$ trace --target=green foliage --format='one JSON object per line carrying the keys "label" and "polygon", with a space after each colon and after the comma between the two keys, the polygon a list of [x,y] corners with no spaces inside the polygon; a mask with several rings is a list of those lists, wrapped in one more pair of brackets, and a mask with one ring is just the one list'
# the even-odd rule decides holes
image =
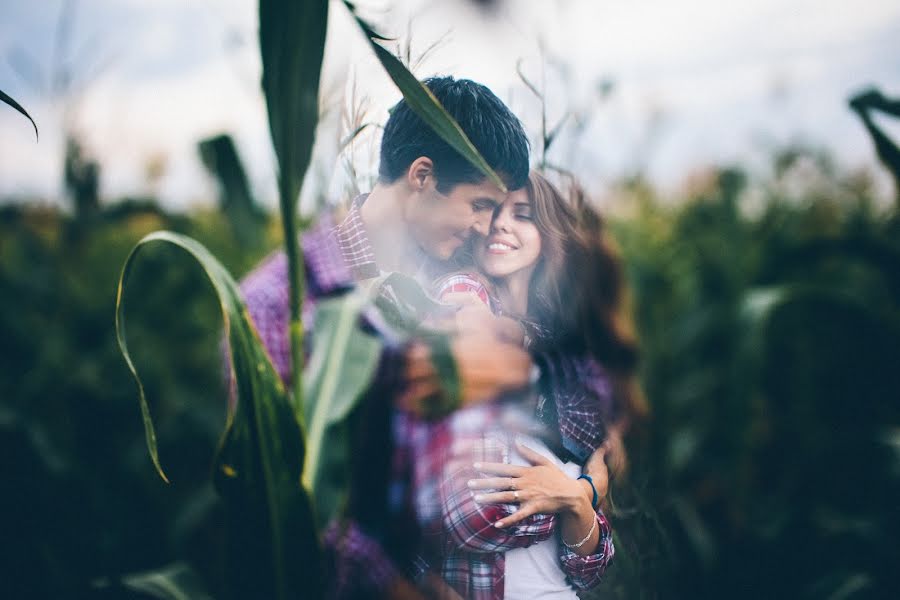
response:
{"label": "green foliage", "polygon": [[307,454],[303,474],[304,486],[314,494],[319,525],[323,527],[339,512],[350,484],[348,479],[349,443],[346,419],[357,400],[362,394],[375,372],[382,346],[380,341],[359,327],[360,316],[367,300],[363,294],[350,294],[341,298],[322,301],[317,306],[317,323],[316,348],[304,373],[304,390],[307,431]]}
{"label": "green foliage", "polygon": [[[3,531],[18,542],[2,544],[0,578],[9,597],[91,597],[91,581],[165,564],[178,555],[195,566],[208,583],[220,570],[221,507],[208,482],[214,447],[222,430],[226,406],[219,346],[222,323],[212,294],[204,287],[200,269],[161,248],[148,247],[129,285],[129,340],[135,345],[134,362],[144,376],[148,398],[157,420],[157,442],[173,486],[163,486],[149,465],[132,379],[118,350],[114,328],[115,280],[134,242],[154,229],[173,229],[203,241],[235,272],[243,273],[278,241],[272,231],[258,254],[239,253],[224,218],[215,212],[172,217],[151,204],[128,202],[111,206],[86,223],[47,208],[0,207],[0,330],[3,338],[0,377],[0,441],[5,489],[0,504]],[[212,584],[209,591],[222,598],[221,590]]]}
{"label": "green foliage", "polygon": [[895,365],[900,346],[900,223],[894,213],[873,210],[871,190],[863,179],[835,172],[827,159],[801,148],[774,157],[772,177],[754,182],[735,169],[718,171],[699,189],[679,203],[662,198],[640,181],[627,182],[622,191],[634,215],[612,223],[628,265],[643,353],[642,382],[651,405],[651,420],[631,438],[632,468],[630,483],[616,490],[619,562],[602,597],[639,597],[712,598],[761,598],[888,597],[896,585],[897,546],[887,541],[900,533],[896,509],[900,491],[900,462],[884,439],[900,425],[900,379]]}
{"label": "green foliage", "polygon": [[155,434],[142,384],[126,344],[123,293],[136,259],[146,245],[161,242],[174,245],[187,253],[199,263],[215,289],[221,308],[229,350],[230,368],[237,392],[237,411],[228,416],[224,437],[215,461],[214,476],[217,490],[225,502],[228,526],[228,553],[229,595],[238,598],[253,594],[282,599],[296,596],[303,590],[322,593],[321,560],[310,500],[300,484],[304,455],[304,441],[287,393],[256,332],[241,299],[237,284],[220,262],[195,240],[172,232],[159,231],[143,237],[126,259],[119,282],[116,307],[117,339],[123,355],[137,383],[148,449],[154,464],[162,477],[166,479],[159,461]]}

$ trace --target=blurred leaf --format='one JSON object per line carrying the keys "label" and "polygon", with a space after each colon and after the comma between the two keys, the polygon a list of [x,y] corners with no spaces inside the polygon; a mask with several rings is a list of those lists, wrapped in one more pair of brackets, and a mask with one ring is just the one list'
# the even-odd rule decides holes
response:
{"label": "blurred leaf", "polygon": [[458,374],[451,347],[451,336],[444,332],[435,330],[423,324],[426,319],[439,319],[454,314],[458,307],[445,305],[431,298],[414,278],[400,273],[391,273],[374,285],[375,303],[388,324],[397,329],[402,336],[407,337],[413,334],[429,346],[433,362],[444,394],[436,402],[427,405],[429,415],[434,417],[446,415],[459,405],[460,393]]}
{"label": "blurred leaf", "polygon": [[678,496],[673,499],[673,507],[681,523],[683,531],[685,532],[694,552],[704,566],[708,568],[714,564],[717,549],[712,534],[691,500],[684,497]]}
{"label": "blurred leaf", "polygon": [[446,334],[436,332],[423,338],[430,348],[431,360],[439,379],[443,393],[436,403],[428,405],[426,416],[435,417],[446,415],[460,406],[460,387],[458,373],[451,349],[451,337]]}
{"label": "blurred leaf", "polygon": [[25,109],[11,97],[1,90],[0,91],[0,101],[4,102],[25,116],[32,124],[34,128],[36,136],[36,141],[38,138],[38,130],[35,122]]}
{"label": "blurred leaf", "polygon": [[304,485],[313,495],[318,512],[317,519],[321,525],[326,524],[335,513],[348,486],[346,465],[341,469],[341,458],[348,456],[346,430],[339,425],[348,415],[374,375],[381,352],[380,340],[361,329],[359,320],[367,298],[362,294],[349,294],[340,298],[321,301],[316,307],[316,329],[315,348],[304,373],[305,416],[307,424],[307,452],[303,478]]}
{"label": "blurred leaf", "polygon": [[119,281],[116,311],[117,337],[120,349],[138,386],[148,449],[159,473],[165,479],[157,453],[156,438],[143,387],[126,346],[123,293],[138,253],[150,243],[161,242],[181,248],[199,263],[215,289],[222,311],[226,335],[229,342],[229,360],[237,391],[237,409],[229,416],[214,468],[215,487],[225,501],[229,527],[227,572],[231,577],[229,592],[236,598],[256,596],[284,599],[298,596],[302,590],[320,590],[321,580],[320,557],[310,501],[300,483],[304,454],[303,438],[287,394],[265,351],[242,302],[237,284],[224,267],[199,242],[179,234],[162,231],[145,236],[128,256]]}
{"label": "blurred leaf", "polygon": [[505,193],[506,187],[502,180],[487,163],[452,116],[446,111],[429,89],[412,74],[400,60],[376,41],[387,39],[373,32],[373,28],[357,15],[353,4],[345,0],[345,4],[366,36],[371,47],[387,73],[401,92],[411,109],[449,145],[478,169]]}
{"label": "blurred leaf", "polygon": [[199,142],[197,148],[204,165],[218,181],[220,189],[220,207],[228,219],[235,237],[242,248],[255,248],[261,243],[265,224],[265,215],[255,204],[245,170],[232,137],[225,133]]}
{"label": "blurred leaf", "polygon": [[177,563],[157,570],[144,572],[125,576],[121,580],[124,587],[150,596],[162,600],[210,600],[211,596],[207,594],[198,576],[187,564]]}

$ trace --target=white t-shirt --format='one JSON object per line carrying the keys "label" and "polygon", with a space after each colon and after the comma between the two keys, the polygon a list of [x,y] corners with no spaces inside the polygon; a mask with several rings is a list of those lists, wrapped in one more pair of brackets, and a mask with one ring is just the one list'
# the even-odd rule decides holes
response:
{"label": "white t-shirt", "polygon": [[[575,591],[568,585],[559,560],[560,553],[558,536],[554,535],[548,539],[526,548],[513,549],[505,553],[505,568],[504,599],[509,600],[537,599],[550,600],[578,600]],[[571,462],[563,463],[542,441],[529,437],[519,436],[519,440],[530,448],[550,459],[570,477],[575,480],[581,473],[581,466]],[[510,451],[510,464],[531,466],[513,447]]]}

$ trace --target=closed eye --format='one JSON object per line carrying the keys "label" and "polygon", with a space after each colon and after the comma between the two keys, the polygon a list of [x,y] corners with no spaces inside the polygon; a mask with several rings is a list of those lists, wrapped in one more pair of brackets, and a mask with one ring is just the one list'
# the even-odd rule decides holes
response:
{"label": "closed eye", "polygon": [[498,205],[498,203],[492,199],[486,198],[480,198],[472,201],[472,210],[475,212],[493,211]]}

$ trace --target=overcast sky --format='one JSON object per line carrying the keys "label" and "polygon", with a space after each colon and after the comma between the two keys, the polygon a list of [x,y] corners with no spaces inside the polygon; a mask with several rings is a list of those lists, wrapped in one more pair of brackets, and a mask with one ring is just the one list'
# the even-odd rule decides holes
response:
{"label": "overcast sky", "polygon": [[[845,103],[850,92],[874,83],[890,94],[900,95],[900,2],[889,0],[616,0],[509,0],[489,15],[464,0],[358,1],[380,30],[405,41],[411,19],[413,55],[443,36],[443,41],[416,70],[419,76],[448,73],[486,83],[522,117],[532,134],[540,128],[540,106],[517,78],[517,61],[532,80],[546,82],[548,119],[552,125],[567,112],[584,115],[583,122],[571,117],[551,159],[578,172],[593,190],[641,167],[662,186],[675,186],[700,166],[738,161],[759,166],[772,147],[800,140],[827,147],[848,168],[876,165],[870,142]],[[234,135],[256,191],[267,204],[274,205],[274,179],[271,152],[259,82],[260,68],[256,35],[256,3],[251,0],[55,0],[0,0],[0,87],[28,107],[42,131],[37,144],[29,124],[10,109],[0,106],[0,197],[59,197],[64,113],[101,164],[104,199],[156,192],[168,208],[214,202],[215,188],[197,158],[196,142],[224,131]],[[336,99],[355,81],[358,94],[369,97],[369,119],[382,122],[398,97],[339,2],[332,3],[323,87]],[[321,131],[316,185],[336,190],[331,156],[340,128],[330,121]],[[370,170],[378,131],[371,128],[359,142],[359,169]],[[67,26],[58,34],[61,10],[68,4]],[[148,179],[148,165],[157,165],[158,179]],[[597,92],[602,82],[613,82],[607,95]],[[900,124],[884,121],[890,131],[900,133]],[[72,82],[59,81],[67,71]]]}

